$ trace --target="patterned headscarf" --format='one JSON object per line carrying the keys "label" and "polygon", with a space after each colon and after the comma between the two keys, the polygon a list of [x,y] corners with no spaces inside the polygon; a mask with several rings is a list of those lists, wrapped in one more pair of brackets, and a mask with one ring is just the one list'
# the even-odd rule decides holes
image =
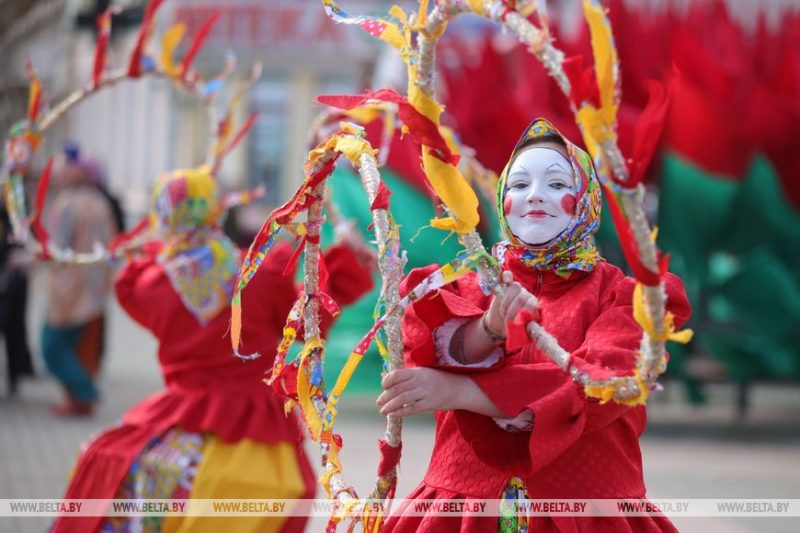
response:
{"label": "patterned headscarf", "polygon": [[220,229],[217,223],[223,208],[217,192],[217,187],[209,167],[205,166],[194,169],[177,170],[160,177],[155,186],[151,219],[163,236],[164,246],[158,257],[174,289],[180,296],[184,304],[201,324],[205,324],[229,305],[239,267],[239,249]]}
{"label": "patterned headscarf", "polygon": [[[506,240],[497,244],[493,252],[501,263],[507,254],[511,254],[527,267],[542,270],[553,270],[563,277],[568,277],[572,270],[591,271],[596,263],[603,260],[591,240],[599,225],[601,206],[601,191],[591,158],[586,152],[566,139],[551,123],[539,117],[529,125],[517,143],[498,181],[497,194],[497,210],[503,233]],[[548,140],[561,141],[566,147],[575,180],[577,194],[575,215],[566,229],[558,236],[544,245],[533,247],[518,240],[509,228],[503,207],[510,167],[521,151],[537,140]]]}

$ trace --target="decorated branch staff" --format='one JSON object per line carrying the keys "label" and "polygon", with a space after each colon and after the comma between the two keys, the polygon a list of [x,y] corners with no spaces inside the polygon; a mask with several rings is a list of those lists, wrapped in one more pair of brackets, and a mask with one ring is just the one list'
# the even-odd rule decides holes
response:
{"label": "decorated branch staff", "polygon": [[[339,453],[342,443],[341,436],[333,432],[340,399],[350,379],[373,339],[377,339],[379,352],[388,371],[402,366],[402,346],[400,317],[397,313],[382,316],[349,356],[333,388],[327,390],[323,374],[325,343],[322,337],[324,312],[332,309],[330,296],[323,291],[327,269],[320,254],[319,230],[323,220],[325,183],[342,154],[357,169],[372,212],[382,284],[376,311],[399,308],[399,287],[405,259],[400,253],[397,227],[389,211],[390,191],[381,180],[375,150],[366,139],[364,129],[351,123],[341,122],[338,128],[312,149],[304,166],[305,180],[290,200],[272,212],[251,244],[240,273],[232,303],[231,338],[236,355],[246,360],[260,356],[254,353],[240,353],[242,338],[246,331],[243,301],[264,295],[250,289],[251,282],[264,264],[268,264],[276,237],[281,231],[291,230],[304,239],[304,287],[287,317],[281,341],[267,382],[286,398],[287,408],[295,403],[300,406],[309,435],[319,446],[322,457],[321,482],[328,496],[347,506],[360,504],[354,490],[343,479]],[[384,437],[380,442],[381,458],[377,479],[369,498],[380,501],[394,494],[401,447],[400,438],[401,418],[389,420]],[[303,328],[305,340],[301,354],[289,363],[287,358],[289,348]],[[295,223],[294,219],[304,212],[308,215],[305,223]],[[339,519],[332,519],[330,526],[334,528]]]}

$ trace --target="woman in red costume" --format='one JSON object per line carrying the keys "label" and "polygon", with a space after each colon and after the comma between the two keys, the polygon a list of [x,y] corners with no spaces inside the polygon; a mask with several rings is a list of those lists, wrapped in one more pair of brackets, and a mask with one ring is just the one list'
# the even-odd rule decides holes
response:
{"label": "woman in red costume", "polygon": [[[590,239],[599,226],[600,190],[590,156],[562,136],[549,122],[538,118],[523,133],[498,183],[498,209],[506,240],[495,246],[494,253],[503,268],[504,295],[484,296],[474,273],[414,303],[404,317],[404,346],[408,368],[389,373],[383,380],[384,392],[378,400],[383,415],[406,416],[425,411],[436,411],[436,442],[426,476],[409,499],[501,499],[506,492],[522,493],[533,499],[646,499],[638,439],[645,429],[646,407],[599,402],[585,395],[582,386],[537,349],[533,341],[512,351],[505,347],[506,325],[526,308],[579,364],[609,369],[618,374],[632,374],[643,331],[633,319],[632,303],[635,280],[601,258]],[[413,516],[406,506],[387,520],[387,531],[571,531],[675,531],[668,519],[659,513],[643,517],[559,516],[531,516],[530,521],[488,516]],[[680,279],[668,274],[665,281],[669,309],[679,327],[691,311]],[[412,271],[405,281],[406,292],[437,268],[433,266]]]}
{"label": "woman in red costume", "polygon": [[[115,292],[124,310],[159,340],[158,355],[166,387],[127,411],[118,425],[99,434],[82,453],[65,497],[70,499],[147,498],[183,499],[190,498],[312,498],[315,491],[315,477],[302,448],[303,435],[295,414],[284,415],[283,400],[261,381],[274,359],[268,355],[276,350],[287,314],[299,294],[292,270],[284,271],[293,253],[288,243],[277,243],[252,280],[253,294],[265,295],[246,299],[244,351],[262,353],[260,358],[244,362],[233,355],[229,337],[230,301],[243,253],[220,231],[217,220],[223,209],[208,167],[165,174],[155,187],[152,219],[164,238],[141,257],[126,262],[115,283]],[[58,518],[53,532],[136,531],[216,531],[223,526],[226,531],[302,531],[306,517],[240,517],[224,519],[192,515],[160,517],[102,517]],[[348,305],[372,287],[370,268],[346,245],[334,245],[324,257],[333,282],[324,289],[341,305]],[[332,322],[328,316],[323,328]]]}

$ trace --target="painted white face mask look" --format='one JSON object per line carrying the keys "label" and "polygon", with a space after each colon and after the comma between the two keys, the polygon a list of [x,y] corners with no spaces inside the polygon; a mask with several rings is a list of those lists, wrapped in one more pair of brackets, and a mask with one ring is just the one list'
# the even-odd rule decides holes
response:
{"label": "painted white face mask look", "polygon": [[506,185],[503,206],[509,228],[515,237],[524,243],[533,246],[543,245],[559,236],[569,225],[574,215],[576,203],[575,181],[571,165],[566,157],[556,149],[543,146],[532,146],[519,154],[510,167]]}

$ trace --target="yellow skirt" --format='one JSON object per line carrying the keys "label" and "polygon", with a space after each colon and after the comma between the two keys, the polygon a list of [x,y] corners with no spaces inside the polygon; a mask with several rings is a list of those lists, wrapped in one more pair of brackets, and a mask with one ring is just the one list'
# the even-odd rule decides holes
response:
{"label": "yellow skirt", "polygon": [[[132,465],[116,497],[122,499],[293,499],[313,497],[313,481],[300,463],[306,460],[295,445],[288,443],[270,444],[244,439],[236,443],[227,443],[208,433],[200,434],[186,432],[178,428],[173,428],[149,444]],[[109,518],[100,529],[105,532],[160,531],[165,533],[208,532],[224,530],[228,532],[276,532],[288,525],[286,516],[221,517],[191,516],[183,516]],[[297,530],[303,530],[300,522]]]}

